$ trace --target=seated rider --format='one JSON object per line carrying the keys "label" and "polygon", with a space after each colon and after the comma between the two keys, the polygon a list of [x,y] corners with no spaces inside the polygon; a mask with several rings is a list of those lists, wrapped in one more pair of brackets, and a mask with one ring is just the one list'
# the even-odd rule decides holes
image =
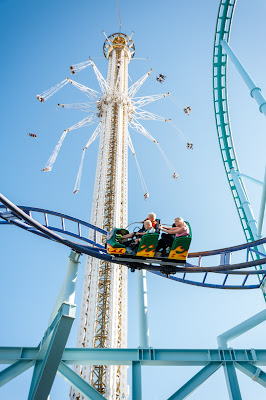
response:
{"label": "seated rider", "polygon": [[[159,233],[159,220],[156,220],[156,214],[152,212],[151,212],[145,220],[141,221],[143,223],[148,220],[151,221],[152,225],[152,226],[155,230],[155,232]],[[143,232],[144,230],[144,225],[143,225],[139,232]]]}
{"label": "seated rider", "polygon": [[162,251],[161,252],[162,257],[167,255],[166,251],[167,247],[171,247],[175,238],[177,237],[184,236],[189,236],[190,233],[188,225],[184,222],[183,218],[179,217],[174,219],[174,225],[171,227],[167,227],[160,224],[159,229],[167,234],[162,234],[162,236],[158,243],[157,247],[156,248],[156,252]]}
{"label": "seated rider", "polygon": [[[136,247],[136,245],[138,245],[141,240],[141,237],[146,234],[153,233],[155,233],[155,229],[152,226],[152,224],[150,220],[145,220],[144,223],[144,230],[140,232],[133,232],[128,234],[122,235],[116,235],[116,237],[119,241],[119,242],[131,247]],[[135,240],[134,237],[134,236],[136,236]]]}

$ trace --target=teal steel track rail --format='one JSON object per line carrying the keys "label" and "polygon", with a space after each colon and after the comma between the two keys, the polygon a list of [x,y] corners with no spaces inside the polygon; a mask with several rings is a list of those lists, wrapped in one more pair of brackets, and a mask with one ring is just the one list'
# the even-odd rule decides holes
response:
{"label": "teal steel track rail", "polygon": [[[213,95],[215,118],[219,144],[222,158],[226,174],[243,230],[247,242],[252,242],[258,238],[258,232],[255,218],[254,218],[246,190],[241,175],[234,146],[230,123],[229,110],[227,96],[227,55],[221,43],[223,41],[227,43],[229,42],[231,27],[235,6],[237,0],[221,0],[216,24],[213,57]],[[261,258],[259,252],[252,254],[252,258],[257,260]],[[262,285],[262,291],[266,302],[266,293]],[[260,250],[261,253],[265,253],[265,248],[261,247]]]}
{"label": "teal steel track rail", "polygon": [[[213,59],[213,92],[214,108],[216,124],[220,149],[223,162],[229,184],[234,200],[246,239],[249,242],[256,240],[249,226],[247,216],[241,205],[239,194],[235,186],[231,173],[231,168],[238,172],[239,171],[239,167],[234,147],[230,124],[229,110],[227,96],[227,55],[220,44],[221,40],[229,41],[231,26],[236,0],[222,0],[219,8],[215,32]],[[242,179],[239,176],[239,179],[241,186],[246,198],[248,199],[247,193]]]}

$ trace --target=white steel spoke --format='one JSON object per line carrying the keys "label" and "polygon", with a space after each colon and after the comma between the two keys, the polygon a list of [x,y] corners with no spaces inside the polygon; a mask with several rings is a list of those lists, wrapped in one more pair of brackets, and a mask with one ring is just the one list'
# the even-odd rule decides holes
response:
{"label": "white steel spoke", "polygon": [[71,84],[73,84],[76,88],[80,90],[91,99],[94,100],[99,97],[100,93],[79,83],[75,81],[71,80],[67,78]]}
{"label": "white steel spoke", "polygon": [[93,124],[97,121],[94,120],[97,118],[95,113],[91,115],[86,117],[80,121],[69,128],[68,127],[67,131],[71,131],[86,126]]}
{"label": "white steel spoke", "polygon": [[46,166],[41,170],[45,172],[51,171],[52,168],[55,162],[62,145],[67,133],[73,130],[86,126],[93,124],[95,121],[96,115],[90,115],[72,126],[64,131],[62,135],[59,140],[59,141],[54,150],[52,154],[48,160]]}
{"label": "white steel spoke", "polygon": [[135,108],[134,113],[137,119],[148,120],[152,120],[159,121],[168,122],[171,120],[166,118],[150,112],[145,110],[143,110],[139,108]]}
{"label": "white steel spoke", "polygon": [[169,93],[165,93],[167,94],[149,95],[151,96],[136,97],[131,99],[135,107],[142,107],[153,102],[161,99],[171,94]]}
{"label": "white steel spoke", "polygon": [[91,108],[94,106],[91,106],[96,104],[93,102],[90,103],[92,104],[86,103],[81,103],[63,104],[58,104],[58,106],[62,108],[73,109],[78,109],[85,112],[92,112]]}
{"label": "white steel spoke", "polygon": [[99,123],[89,140],[83,150],[86,150],[96,139],[98,137],[101,130],[101,123]]}
{"label": "white steel spoke", "polygon": [[44,102],[44,101],[49,99],[52,96],[58,91],[62,88],[69,82],[67,77],[67,79],[64,80],[51,88],[43,92],[43,93],[36,96],[37,98],[40,102]]}
{"label": "white steel spoke", "polygon": [[82,173],[84,160],[85,154],[85,147],[82,152],[81,160],[77,176],[74,188],[73,193],[76,194],[79,192],[81,180]]}
{"label": "white steel spoke", "polygon": [[51,171],[52,168],[55,161],[57,157],[64,140],[68,131],[66,130],[64,130],[64,131],[58,142],[58,143],[55,148],[53,152],[47,162],[45,166],[42,170],[42,171],[47,172]]}
{"label": "white steel spoke", "polygon": [[82,153],[81,160],[77,176],[73,193],[76,194],[79,192],[82,174],[83,166],[84,161],[85,153],[87,149],[95,140],[98,136],[101,130],[101,123],[99,123],[89,140],[85,147],[83,149]]}
{"label": "white steel spoke", "polygon": [[156,143],[158,143],[156,139],[153,138],[153,137],[140,123],[133,117],[131,121],[129,122],[129,126],[136,131],[140,133],[146,137],[150,140]]}
{"label": "white steel spoke", "polygon": [[102,91],[102,93],[107,93],[105,92],[110,91],[110,89],[106,81],[103,77],[102,75],[92,60],[91,62],[92,66],[98,81]]}
{"label": "white steel spoke", "polygon": [[128,131],[128,144],[131,151],[133,155],[134,156],[135,156],[135,152],[131,137]]}
{"label": "white steel spoke", "polygon": [[143,84],[151,73],[152,71],[152,69],[149,71],[142,77],[131,86],[130,87],[128,91],[128,93],[129,97],[133,97],[138,91]]}
{"label": "white steel spoke", "polygon": [[72,65],[70,67],[71,74],[75,74],[86,68],[92,64],[91,60],[90,60],[80,63]]}

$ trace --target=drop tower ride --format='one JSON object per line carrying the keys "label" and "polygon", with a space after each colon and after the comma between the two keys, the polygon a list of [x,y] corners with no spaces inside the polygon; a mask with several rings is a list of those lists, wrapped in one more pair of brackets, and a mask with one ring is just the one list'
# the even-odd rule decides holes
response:
{"label": "drop tower ride", "polygon": [[[133,104],[128,94],[128,64],[134,55],[135,47],[131,38],[123,33],[117,33],[109,36],[106,40],[103,47],[104,54],[108,61],[107,87],[102,97],[97,103],[99,115],[102,119],[98,157],[91,216],[91,223],[108,231],[115,226],[127,227],[128,169],[128,123],[133,113]],[[121,348],[126,347],[127,341],[127,268],[123,266],[114,264],[93,258],[87,256],[85,271],[77,345],[78,347],[111,348]],[[123,399],[127,398],[126,366],[96,366],[76,366],[76,370],[83,378],[108,399]],[[99,242],[104,240],[100,233],[97,233],[98,237],[91,238]],[[71,399],[81,397],[72,390]]]}

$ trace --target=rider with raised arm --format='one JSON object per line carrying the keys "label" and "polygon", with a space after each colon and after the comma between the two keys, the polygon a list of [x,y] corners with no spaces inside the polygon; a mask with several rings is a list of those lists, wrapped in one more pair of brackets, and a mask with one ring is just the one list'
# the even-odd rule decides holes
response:
{"label": "rider with raised arm", "polygon": [[156,250],[157,252],[161,251],[161,255],[166,256],[166,251],[167,247],[171,247],[173,243],[174,239],[174,238],[182,236],[189,236],[190,233],[188,225],[184,222],[183,218],[179,217],[174,219],[174,226],[170,227],[164,226],[160,224],[159,227],[160,230],[166,233],[167,234],[163,234],[157,245]]}
{"label": "rider with raised arm", "polygon": [[124,241],[124,239],[133,239],[135,235],[136,236],[135,243],[140,242],[142,236],[149,233],[155,233],[155,229],[152,225],[152,222],[148,219],[144,221],[144,229],[139,231],[140,232],[133,232],[128,234],[122,235],[116,235],[116,237],[121,243],[121,240]]}

